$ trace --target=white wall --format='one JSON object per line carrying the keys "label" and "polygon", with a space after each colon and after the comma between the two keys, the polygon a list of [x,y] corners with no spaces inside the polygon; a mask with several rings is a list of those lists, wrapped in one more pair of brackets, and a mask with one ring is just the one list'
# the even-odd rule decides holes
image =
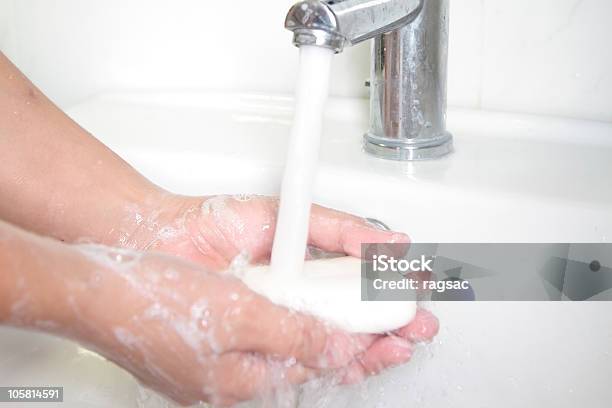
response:
{"label": "white wall", "polygon": [[[64,107],[101,90],[129,89],[199,89],[292,92],[298,52],[290,45],[291,35],[282,28],[285,14],[293,0],[272,0],[266,1],[237,0],[212,3],[204,0],[0,0],[0,48],[47,93]],[[567,116],[612,121],[612,29],[608,22],[612,9],[612,1],[605,0],[451,0],[451,39],[449,77],[449,103],[455,106]],[[365,96],[364,80],[368,77],[369,46],[361,45],[342,54],[335,61],[332,94],[344,96]]]}

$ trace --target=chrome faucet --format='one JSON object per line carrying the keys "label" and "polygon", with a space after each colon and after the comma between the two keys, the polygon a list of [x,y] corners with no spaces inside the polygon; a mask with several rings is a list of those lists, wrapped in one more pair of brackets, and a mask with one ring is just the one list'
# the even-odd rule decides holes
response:
{"label": "chrome faucet", "polygon": [[306,0],[296,4],[289,10],[284,27],[294,32],[294,42],[295,46],[312,45],[330,48],[339,53],[345,48],[373,38],[370,86],[370,127],[364,137],[364,150],[380,158],[406,161],[438,158],[452,152],[452,136],[446,129],[446,90],[448,31],[448,0]]}

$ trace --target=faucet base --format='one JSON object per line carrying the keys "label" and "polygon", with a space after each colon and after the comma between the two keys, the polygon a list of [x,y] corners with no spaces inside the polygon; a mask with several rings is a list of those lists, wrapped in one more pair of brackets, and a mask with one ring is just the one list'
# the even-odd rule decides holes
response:
{"label": "faucet base", "polygon": [[445,133],[435,138],[428,138],[427,140],[413,139],[402,139],[402,140],[378,137],[370,133],[364,134],[364,150],[369,154],[382,159],[401,161],[417,161],[437,159],[446,155],[453,151],[453,136],[448,132]]}

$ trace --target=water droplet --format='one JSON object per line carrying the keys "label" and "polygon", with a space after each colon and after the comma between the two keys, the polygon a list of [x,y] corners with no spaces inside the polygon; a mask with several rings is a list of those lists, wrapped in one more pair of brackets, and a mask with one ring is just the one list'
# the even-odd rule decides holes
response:
{"label": "water droplet", "polygon": [[292,357],[285,361],[285,367],[289,368],[290,367],[294,366],[297,362],[296,358]]}

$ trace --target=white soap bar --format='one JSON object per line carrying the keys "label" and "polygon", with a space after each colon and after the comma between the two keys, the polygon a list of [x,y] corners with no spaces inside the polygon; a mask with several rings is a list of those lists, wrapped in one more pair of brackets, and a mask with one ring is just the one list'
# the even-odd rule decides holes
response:
{"label": "white soap bar", "polygon": [[352,257],[332,258],[305,262],[302,274],[298,276],[271,274],[268,265],[248,268],[241,279],[251,289],[275,303],[300,312],[308,313],[341,329],[354,333],[383,333],[403,327],[413,319],[416,312],[416,301],[406,301],[384,302],[383,301],[369,302],[361,301],[361,260]]}

